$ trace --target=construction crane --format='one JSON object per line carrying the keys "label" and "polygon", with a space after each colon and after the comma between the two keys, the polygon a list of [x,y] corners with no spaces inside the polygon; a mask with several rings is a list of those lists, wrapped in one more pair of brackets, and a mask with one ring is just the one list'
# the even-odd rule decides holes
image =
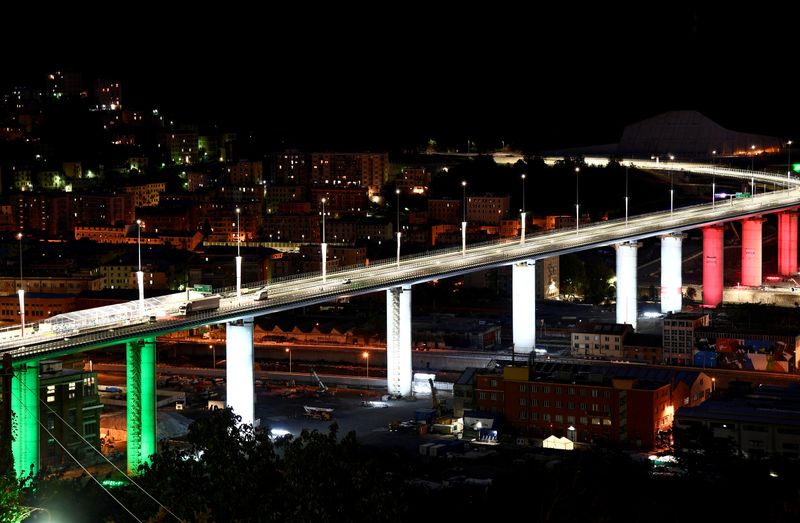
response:
{"label": "construction crane", "polygon": [[313,376],[317,381],[318,385],[318,389],[317,393],[321,395],[326,393],[328,392],[328,388],[321,380],[313,368],[312,367],[311,372]]}
{"label": "construction crane", "polygon": [[432,409],[435,409],[440,415],[441,411],[441,406],[438,398],[433,379],[429,377],[429,382],[431,390]]}

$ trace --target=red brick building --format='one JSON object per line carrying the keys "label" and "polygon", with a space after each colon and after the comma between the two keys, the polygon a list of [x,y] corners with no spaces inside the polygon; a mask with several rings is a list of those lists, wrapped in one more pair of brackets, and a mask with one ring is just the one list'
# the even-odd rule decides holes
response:
{"label": "red brick building", "polygon": [[554,371],[535,371],[526,366],[502,368],[502,372],[486,371],[476,374],[474,400],[475,408],[480,411],[502,413],[507,427],[519,433],[540,437],[553,435],[569,437],[575,441],[590,443],[603,440],[617,442],[651,450],[655,445],[658,432],[671,429],[674,409],[670,381],[647,381],[632,377],[614,377],[598,373],[584,373],[577,367],[563,366]]}

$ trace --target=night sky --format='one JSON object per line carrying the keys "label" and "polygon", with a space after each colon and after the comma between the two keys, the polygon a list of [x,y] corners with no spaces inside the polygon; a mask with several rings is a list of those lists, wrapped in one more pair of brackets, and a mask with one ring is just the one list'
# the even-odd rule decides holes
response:
{"label": "night sky", "polygon": [[[106,24],[94,24],[68,10],[59,15],[76,18],[74,23],[42,22],[34,28],[26,23],[9,29],[6,45],[1,83],[5,86],[27,78],[42,79],[44,71],[57,68],[119,78],[125,83],[124,100],[127,107],[161,107],[177,121],[219,123],[253,131],[285,145],[380,147],[418,144],[430,138],[457,145],[469,139],[490,147],[494,142],[541,148],[614,142],[625,124],[668,110],[696,109],[731,129],[790,137],[797,135],[800,107],[797,102],[797,45],[789,13],[717,11],[702,7],[637,8],[634,12],[606,6],[589,10],[541,8],[536,4],[504,8],[496,2],[478,12],[455,3],[450,10],[406,3],[342,12],[331,6],[325,9],[258,7],[270,13],[206,11],[197,5],[180,16],[109,11]],[[43,51],[28,51],[29,43],[45,38]]]}

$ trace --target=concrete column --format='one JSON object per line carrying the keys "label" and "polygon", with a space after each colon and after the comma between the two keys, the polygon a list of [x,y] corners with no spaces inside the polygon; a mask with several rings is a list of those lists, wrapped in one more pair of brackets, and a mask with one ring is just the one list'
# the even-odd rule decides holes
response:
{"label": "concrete column", "polygon": [[466,251],[466,241],[467,223],[468,222],[464,221],[462,223],[461,221],[462,251],[462,255],[465,255]]}
{"label": "concrete column", "polygon": [[236,256],[235,259],[236,281],[236,287],[237,299],[241,299],[241,294],[242,272],[242,256]]}
{"label": "concrete column", "polygon": [[126,343],[126,360],[127,418],[127,461],[128,473],[134,475],[138,474],[140,465],[149,462],[150,458],[156,451],[157,435],[156,400],[155,337]]}
{"label": "concrete column", "polygon": [[638,317],[637,282],[637,251],[641,244],[634,242],[624,242],[615,245],[616,253],[616,323],[628,323],[636,330]]}
{"label": "concrete column", "polygon": [[150,458],[156,451],[157,432],[156,411],[156,341],[154,337],[145,339],[127,342],[125,349],[125,361],[127,374],[126,381],[128,404],[127,408],[128,428],[128,474],[138,475],[140,465],[149,462]]}
{"label": "concrete column", "polygon": [[754,217],[742,220],[742,285],[756,287],[762,285],[762,227],[765,220],[763,217]]}
{"label": "concrete column", "polygon": [[33,361],[14,366],[14,372],[12,380],[11,407],[15,417],[12,428],[13,437],[12,450],[17,478],[25,477],[32,471],[35,475],[39,470],[39,436],[40,432],[39,417],[39,361]]}
{"label": "concrete column", "polygon": [[387,378],[388,392],[393,395],[410,397],[412,390],[411,325],[411,285],[404,285],[400,287],[395,287],[387,290]]}
{"label": "concrete column", "polygon": [[685,235],[681,234],[670,234],[661,237],[661,286],[660,290],[661,302],[661,312],[665,314],[671,312],[679,312],[682,308],[682,241]]}
{"label": "concrete column", "polygon": [[724,226],[720,225],[714,225],[703,228],[703,307],[715,307],[722,302],[724,267],[724,249],[723,238]]}
{"label": "concrete column", "polygon": [[529,353],[535,348],[536,323],[535,310],[535,277],[536,271],[535,261],[531,260],[512,265],[512,320],[514,352]]}
{"label": "concrete column", "polygon": [[241,417],[241,424],[254,424],[254,376],[253,353],[253,316],[234,322],[228,323],[226,327],[226,405],[233,408],[234,413]]}
{"label": "concrete column", "polygon": [[778,214],[778,267],[779,273],[783,276],[793,276],[797,274],[798,270],[797,252],[798,234],[798,211],[786,211]]}

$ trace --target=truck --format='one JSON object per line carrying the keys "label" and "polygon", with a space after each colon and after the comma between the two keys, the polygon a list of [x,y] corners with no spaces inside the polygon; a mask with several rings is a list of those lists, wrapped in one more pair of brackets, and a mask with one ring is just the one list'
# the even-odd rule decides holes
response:
{"label": "truck", "polygon": [[263,288],[259,290],[255,293],[254,298],[255,301],[259,301],[264,300],[268,298],[268,289],[267,287],[263,287]]}
{"label": "truck", "polygon": [[213,310],[219,308],[220,302],[220,295],[215,295],[213,296],[207,296],[195,299],[185,302],[179,306],[179,314],[184,315],[205,310]]}

